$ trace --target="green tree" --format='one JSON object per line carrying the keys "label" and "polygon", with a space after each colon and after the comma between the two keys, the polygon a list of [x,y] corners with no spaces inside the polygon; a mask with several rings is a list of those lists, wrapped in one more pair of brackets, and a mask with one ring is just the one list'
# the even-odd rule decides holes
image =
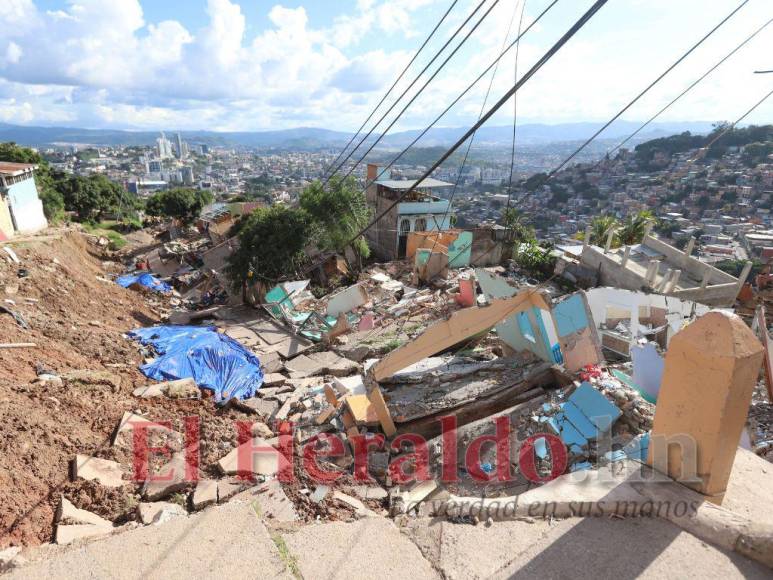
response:
{"label": "green tree", "polygon": [[115,213],[132,212],[135,208],[136,200],[125,191],[121,186],[100,174],[94,174],[87,177],[74,175],[62,176],[57,180],[57,185],[63,196],[65,209],[76,212],[81,221],[96,221],[108,213]]}
{"label": "green tree", "polygon": [[177,219],[184,223],[190,223],[197,219],[205,206],[212,202],[214,198],[208,190],[196,190],[188,188],[176,188],[170,190],[159,192],[155,194],[147,200],[145,209],[149,215]]}
{"label": "green tree", "polygon": [[355,234],[368,224],[372,216],[372,212],[361,189],[357,185],[352,177],[346,179],[332,178],[326,190],[318,180],[312,183],[300,194],[300,206],[307,214],[311,222],[313,239],[320,249],[344,254],[348,244],[360,259],[366,258],[371,254],[366,240],[361,236],[350,245],[350,241]]}
{"label": "green tree", "polygon": [[235,288],[240,288],[249,282],[262,281],[272,284],[282,279],[292,279],[299,275],[300,267],[305,258],[305,249],[310,240],[313,227],[312,221],[306,211],[281,205],[276,205],[266,208],[258,208],[239,223],[238,233],[239,247],[228,259],[227,272],[233,282]]}
{"label": "green tree", "polygon": [[534,228],[528,224],[525,215],[519,210],[515,208],[508,208],[503,214],[503,224],[507,231],[507,237],[508,241],[518,244],[525,242],[536,241]]}
{"label": "green tree", "polygon": [[30,163],[38,165],[35,175],[35,180],[46,218],[52,223],[58,223],[64,216],[65,205],[63,197],[57,186],[57,177],[51,172],[50,167],[40,154],[31,149],[19,146],[12,142],[0,143],[0,161],[23,163]]}
{"label": "green tree", "polygon": [[624,245],[633,245],[641,242],[644,236],[648,224],[653,223],[655,219],[651,211],[647,210],[641,210],[635,214],[627,216],[617,233],[618,241]]}

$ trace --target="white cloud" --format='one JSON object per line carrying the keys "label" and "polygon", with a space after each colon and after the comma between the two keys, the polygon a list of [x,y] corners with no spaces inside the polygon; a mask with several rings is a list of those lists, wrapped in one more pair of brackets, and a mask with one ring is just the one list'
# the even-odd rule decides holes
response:
{"label": "white cloud", "polygon": [[[449,4],[438,0],[350,0],[346,7],[332,2],[330,10],[338,10],[323,27],[312,21],[303,5],[291,8],[277,4],[267,9],[268,26],[253,33],[240,5],[252,0],[207,0],[207,24],[195,29],[174,20],[148,23],[139,0],[67,0],[61,11],[40,11],[31,0],[0,0],[0,118],[7,122],[40,123],[65,122],[87,126],[262,129],[296,125],[317,125],[335,128],[358,127]],[[606,119],[730,10],[727,6],[709,6],[700,0],[611,3],[519,92],[519,117],[542,121]],[[732,118],[755,101],[768,78],[749,74],[755,68],[771,68],[766,58],[773,33],[773,26],[669,113],[672,119],[694,120]],[[513,13],[513,2],[500,2],[470,41],[414,104],[398,127],[422,126],[448,104],[497,55]],[[645,118],[769,17],[764,8],[749,5],[735,19],[629,113],[629,118]],[[558,7],[523,41],[519,69],[523,74],[592,2],[579,0]],[[480,0],[461,0],[399,88],[400,90]],[[487,76],[441,125],[469,124],[478,114],[488,82]],[[502,61],[489,101],[489,105],[512,84],[513,56]],[[546,6],[547,0],[528,0],[525,24]],[[492,122],[508,122],[512,109],[508,108]],[[773,104],[761,110],[757,119],[773,114]],[[653,43],[653,29],[660,35]]]}

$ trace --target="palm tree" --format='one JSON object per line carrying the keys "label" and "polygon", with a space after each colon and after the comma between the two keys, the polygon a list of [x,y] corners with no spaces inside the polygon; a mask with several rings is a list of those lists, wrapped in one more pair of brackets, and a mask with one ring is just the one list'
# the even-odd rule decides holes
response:
{"label": "palm tree", "polygon": [[610,231],[618,227],[619,223],[615,217],[606,213],[605,215],[596,216],[591,223],[591,234],[590,243],[599,246],[604,246],[608,235]]}
{"label": "palm tree", "polygon": [[626,245],[630,245],[639,243],[643,240],[648,224],[654,222],[654,216],[650,210],[642,210],[633,215],[627,216],[617,234],[621,244]]}

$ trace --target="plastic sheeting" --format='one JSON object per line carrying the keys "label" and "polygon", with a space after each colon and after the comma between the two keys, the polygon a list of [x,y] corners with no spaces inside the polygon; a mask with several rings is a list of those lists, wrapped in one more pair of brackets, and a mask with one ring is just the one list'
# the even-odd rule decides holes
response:
{"label": "plastic sheeting", "polygon": [[164,293],[171,292],[172,288],[170,285],[160,280],[151,274],[147,273],[141,274],[129,274],[121,276],[116,279],[116,282],[126,289],[136,283],[155,292],[160,292]]}
{"label": "plastic sheeting", "polygon": [[245,399],[252,397],[263,382],[263,374],[258,357],[235,340],[218,332],[215,327],[185,326],[158,326],[137,329],[128,333],[129,337],[154,348],[158,355],[155,360],[139,368],[148,378],[163,381],[192,378],[199,387],[213,391],[218,402],[226,401],[232,398]]}

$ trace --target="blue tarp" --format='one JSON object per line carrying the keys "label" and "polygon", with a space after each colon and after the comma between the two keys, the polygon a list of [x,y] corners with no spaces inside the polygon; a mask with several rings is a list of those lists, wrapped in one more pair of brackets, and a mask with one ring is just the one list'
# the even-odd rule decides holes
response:
{"label": "blue tarp", "polygon": [[171,292],[172,288],[169,284],[165,283],[149,273],[145,273],[141,274],[129,274],[121,276],[116,279],[116,282],[126,289],[136,283],[153,291],[165,293]]}
{"label": "blue tarp", "polygon": [[158,326],[137,329],[128,333],[130,337],[154,348],[158,355],[155,360],[139,368],[149,378],[161,381],[193,378],[199,387],[213,391],[218,402],[233,398],[246,399],[252,397],[263,382],[263,374],[258,357],[235,340],[218,332],[215,327],[185,326]]}

